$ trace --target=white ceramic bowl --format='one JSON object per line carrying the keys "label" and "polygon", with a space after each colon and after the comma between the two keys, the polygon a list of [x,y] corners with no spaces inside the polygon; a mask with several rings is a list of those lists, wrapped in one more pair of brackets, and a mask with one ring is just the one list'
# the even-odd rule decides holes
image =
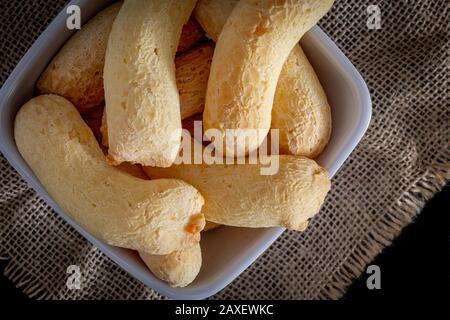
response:
{"label": "white ceramic bowl", "polygon": [[[21,106],[35,95],[34,85],[42,71],[74,31],[66,29],[67,11],[63,10],[36,41],[14,70],[0,91],[0,148],[4,155],[12,165],[35,190],[44,199],[73,227],[88,240],[134,277],[165,296],[177,299],[201,299],[211,296],[229,284],[267,249],[283,232],[283,228],[253,229],[223,227],[204,235],[202,239],[203,265],[200,273],[196,280],[188,287],[175,289],[153,276],[133,251],[110,246],[96,239],[78,225],[59,207],[42,186],[19,153],[15,144],[13,132],[13,124],[16,113]],[[318,158],[318,162],[329,170],[331,177],[335,174],[363,136],[369,124],[371,115],[371,101],[366,84],[356,69],[326,34],[320,28],[316,27],[305,35],[301,43],[327,94],[333,115],[333,128],[331,140],[323,154]],[[80,5],[83,23],[113,1],[105,0],[78,0],[68,3]]]}

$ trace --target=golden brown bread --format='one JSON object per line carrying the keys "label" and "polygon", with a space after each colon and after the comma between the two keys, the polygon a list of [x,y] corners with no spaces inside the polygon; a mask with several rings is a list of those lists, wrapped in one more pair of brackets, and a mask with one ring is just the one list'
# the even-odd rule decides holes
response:
{"label": "golden brown bread", "polygon": [[[324,91],[312,67],[300,46],[296,45],[285,62],[277,84],[273,105],[271,127],[280,130],[280,152],[284,154],[302,155],[313,158],[321,153],[329,140],[332,125],[330,108]],[[211,38],[216,41],[221,31],[238,0],[199,0],[194,12],[197,19]]]}
{"label": "golden brown bread", "polygon": [[177,53],[180,54],[192,48],[204,38],[205,34],[203,29],[193,15],[191,16],[187,22],[183,27],[178,46]]}
{"label": "golden brown bread", "polygon": [[207,221],[206,222],[204,229],[203,228],[202,232],[206,232],[214,230],[220,227],[222,225],[213,222]]}
{"label": "golden brown bread", "polygon": [[104,111],[104,107],[105,106],[102,105],[87,109],[85,112],[81,113],[81,116],[85,122],[89,127],[92,131],[97,141],[100,143],[102,139],[101,124],[102,126],[102,119]]}
{"label": "golden brown bread", "polygon": [[162,280],[166,281],[173,287],[185,287],[194,281],[200,270],[202,262],[201,249],[199,244],[194,245],[194,246],[181,250],[173,252],[167,255],[153,255],[140,252],[138,253],[147,266],[153,273],[155,275]]}
{"label": "golden brown bread", "polygon": [[[102,120],[103,108],[92,108],[89,112],[82,115],[83,118],[88,125],[94,133],[100,145],[102,142],[102,136],[100,128]],[[140,165],[133,165],[129,163],[125,162],[116,167],[134,176],[143,179],[149,179]],[[183,120],[182,125],[183,129],[188,129],[193,137],[193,133],[193,121],[202,121],[202,114],[198,114]],[[222,225],[220,225],[209,221],[205,221],[205,226],[202,232],[210,231],[216,229]]]}
{"label": "golden brown bread", "polygon": [[203,112],[207,85],[211,63],[214,51],[214,45],[212,42],[208,42],[189,51],[177,57],[175,61],[176,67],[177,86],[180,94],[181,114],[181,118],[185,119],[195,114]]}
{"label": "golden brown bread", "polygon": [[234,8],[239,1],[240,0],[198,0],[196,6],[194,10],[194,14],[196,19],[211,39],[213,39],[216,43],[222,30],[222,29]]}
{"label": "golden brown bread", "polygon": [[[54,58],[38,80],[37,87],[40,93],[51,93],[60,95],[66,98],[70,101],[82,112],[86,109],[103,104],[104,100],[103,75],[104,59],[111,27],[122,5],[122,1],[114,4],[102,11],[90,20],[78,31],[72,36]],[[192,18],[184,25],[178,46],[178,52],[182,53],[195,46],[204,36],[204,31],[195,19],[196,18]]]}
{"label": "golden brown bread", "polygon": [[196,114],[188,118],[184,119],[183,118],[182,125],[183,129],[188,130],[192,138],[193,136],[194,138],[194,133],[195,123],[202,122],[203,115],[201,114],[203,113],[198,113],[200,114]]}
{"label": "golden brown bread", "polygon": [[101,140],[101,145],[106,148],[108,148],[109,145],[107,128],[106,111],[107,110],[104,110],[102,115],[100,131],[102,139]]}
{"label": "golden brown bread", "polygon": [[[252,0],[238,2],[231,13],[224,26],[217,41],[208,82],[204,114],[204,124],[206,136],[209,129],[217,129],[225,139],[227,130],[242,130],[238,137],[258,129],[260,133],[256,136],[250,136],[245,145],[237,145],[238,153],[251,152],[257,149],[264,139],[270,128],[273,101],[278,80],[283,65],[291,51],[301,38],[331,7],[333,0],[316,1],[312,0],[299,0],[291,2],[278,2]],[[226,152],[233,152],[233,145],[225,144]]]}
{"label": "golden brown bread", "polygon": [[203,198],[197,190],[181,180],[169,179],[148,181],[136,178],[108,165],[103,154],[90,129],[83,121],[76,109],[67,99],[54,95],[44,95],[32,99],[21,108],[16,116],[14,132],[16,143],[20,153],[44,187],[61,208],[85,229],[93,235],[109,244],[155,254],[167,254],[199,243],[200,233],[204,226],[204,216],[200,213],[203,202]]}
{"label": "golden brown bread", "polygon": [[[87,124],[93,133],[97,141],[105,154],[107,154],[107,147],[102,145],[102,137],[106,136],[108,135],[103,135],[102,128],[103,117],[104,111],[104,106],[100,106],[96,107],[90,108],[83,113],[81,115],[86,124]],[[149,178],[145,173],[140,165],[132,164],[124,162],[117,166],[117,168],[134,176],[143,179],[148,180]]]}
{"label": "golden brown bread", "polygon": [[[177,86],[180,94],[180,107],[181,119],[185,122],[188,118],[193,117],[197,120],[202,120],[202,114],[204,107],[204,102],[206,89],[214,46],[210,41],[176,57],[175,61],[176,67]],[[106,113],[104,113],[101,122],[100,130],[102,138],[102,144],[107,147],[108,143]]]}
{"label": "golden brown bread", "polygon": [[118,2],[102,11],[83,26],[82,29],[74,34],[53,59],[38,81],[37,86],[40,93],[52,93],[60,95],[66,98],[81,110],[99,105],[104,101],[103,80],[103,72],[104,60],[109,34],[115,18],[121,7],[121,2]]}
{"label": "golden brown bread", "polygon": [[[136,177],[143,179],[150,179],[145,173],[141,165],[133,165],[129,163],[125,162],[116,167]],[[183,120],[182,125],[183,129],[187,129],[193,137],[194,134],[194,121],[202,121],[202,114],[197,114],[195,115]],[[210,231],[216,229],[221,226],[221,225],[208,221],[207,220],[205,226],[202,232]],[[90,119],[90,123],[95,123],[96,126],[103,120],[98,120],[99,115],[97,111],[94,116],[90,118],[97,117],[97,119]],[[95,127],[90,128],[95,132],[101,131]],[[98,143],[102,143],[102,138],[100,138]],[[107,141],[103,141],[103,143],[107,143]]]}
{"label": "golden brown bread", "polygon": [[[261,163],[255,164],[235,164],[231,165],[211,164],[188,164],[174,165],[169,168],[143,167],[144,171],[151,179],[168,178],[182,179],[197,188],[205,199],[205,204],[201,210],[208,221],[224,225],[244,227],[269,227],[280,226],[295,230],[304,230],[306,221],[315,215],[319,210],[330,188],[330,182],[327,172],[312,160],[301,156],[282,155],[267,157],[273,161],[279,161],[279,171],[272,175],[261,175],[260,169],[266,165]],[[193,140],[194,145],[200,143]]]}
{"label": "golden brown bread", "polygon": [[180,145],[181,133],[180,102],[176,83],[174,58],[183,26],[188,20],[195,5],[195,0],[175,1],[141,0],[125,0],[115,20],[110,34],[105,58],[104,77],[106,116],[108,130],[109,159],[115,164],[126,162],[165,167],[170,166],[175,159]]}
{"label": "golden brown bread", "polygon": [[309,63],[300,45],[296,45],[292,51],[284,65],[278,82],[273,105],[271,127],[273,129],[279,129],[279,150],[281,154],[286,154],[303,155],[312,158],[314,158],[320,154],[328,143],[330,138],[332,125],[331,112],[325,93],[312,67]]}
{"label": "golden brown bread", "polygon": [[149,180],[149,178],[145,173],[141,165],[132,164],[125,162],[117,166],[116,167],[116,168],[137,178],[139,178],[145,180]]}

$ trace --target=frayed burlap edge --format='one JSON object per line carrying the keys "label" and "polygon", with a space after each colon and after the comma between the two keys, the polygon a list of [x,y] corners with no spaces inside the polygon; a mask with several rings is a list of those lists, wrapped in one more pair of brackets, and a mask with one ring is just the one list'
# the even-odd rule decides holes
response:
{"label": "frayed burlap edge", "polygon": [[367,265],[387,247],[391,245],[394,239],[401,233],[402,229],[412,222],[414,218],[418,215],[426,203],[450,181],[450,151],[448,147],[437,157],[436,164],[428,168],[424,174],[412,184],[410,188],[395,202],[385,214],[381,217],[372,229],[355,248],[350,256],[348,257],[321,292],[319,298],[336,300],[341,298],[345,293],[353,281],[362,275]]}
{"label": "frayed burlap edge", "polygon": [[32,275],[22,266],[17,262],[7,257],[2,255],[0,256],[0,260],[4,260],[8,261],[8,263],[4,270],[3,274],[7,279],[11,281],[16,288],[20,290],[31,299],[42,300],[46,300],[51,299],[51,293],[45,285],[40,281],[39,282],[39,277]]}

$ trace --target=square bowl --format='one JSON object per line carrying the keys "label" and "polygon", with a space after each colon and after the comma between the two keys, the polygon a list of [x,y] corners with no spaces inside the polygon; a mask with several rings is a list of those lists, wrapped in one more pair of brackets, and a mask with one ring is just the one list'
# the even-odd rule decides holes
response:
{"label": "square bowl", "polygon": [[[224,288],[249,266],[282,234],[285,229],[279,228],[254,229],[230,227],[223,227],[203,235],[201,241],[203,260],[202,268],[196,280],[186,288],[173,288],[157,278],[149,271],[134,251],[110,246],[95,238],[82,228],[65,213],[49,195],[20,155],[15,143],[13,129],[15,116],[20,107],[35,95],[35,84],[40,74],[63,45],[75,31],[66,27],[67,12],[65,8],[54,20],[32,46],[11,74],[0,91],[0,149],[9,162],[38,194],[66,221],[89,241],[135,278],[165,296],[176,299],[204,299]],[[315,160],[327,169],[331,177],[336,173],[363,136],[369,124],[371,115],[371,99],[365,82],[352,64],[326,34],[319,27],[315,27],[303,37],[301,43],[304,50],[316,72],[327,95],[332,111],[333,129],[331,139],[324,152]],[[78,5],[81,9],[83,23],[114,1],[108,0],[72,0],[68,5]]]}

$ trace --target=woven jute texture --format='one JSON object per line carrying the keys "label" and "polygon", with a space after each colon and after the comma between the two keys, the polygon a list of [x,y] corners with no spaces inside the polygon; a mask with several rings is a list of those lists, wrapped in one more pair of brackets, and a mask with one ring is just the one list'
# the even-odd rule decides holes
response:
{"label": "woven jute texture", "polygon": [[[425,202],[450,179],[449,126],[450,122],[449,101],[449,1],[373,1],[336,1],[332,11],[319,23],[361,72],[369,87],[373,101],[373,116],[369,130],[360,144],[333,180],[332,189],[323,208],[304,233],[286,232],[250,267],[231,284],[212,298],[275,299],[309,299],[338,298],[343,295],[349,284],[364,271],[366,265],[413,219]],[[162,297],[135,280],[89,243],[53,212],[1,157],[0,206],[0,256],[9,262],[4,274],[30,297],[56,299],[145,299]],[[1,84],[5,81],[15,65],[56,14],[63,8],[64,1],[31,0],[27,1],[3,0],[0,4],[0,52]],[[68,290],[66,268],[71,264],[79,265],[84,275],[81,290]],[[367,25],[369,3],[379,5],[381,12],[381,30],[370,30]]]}

